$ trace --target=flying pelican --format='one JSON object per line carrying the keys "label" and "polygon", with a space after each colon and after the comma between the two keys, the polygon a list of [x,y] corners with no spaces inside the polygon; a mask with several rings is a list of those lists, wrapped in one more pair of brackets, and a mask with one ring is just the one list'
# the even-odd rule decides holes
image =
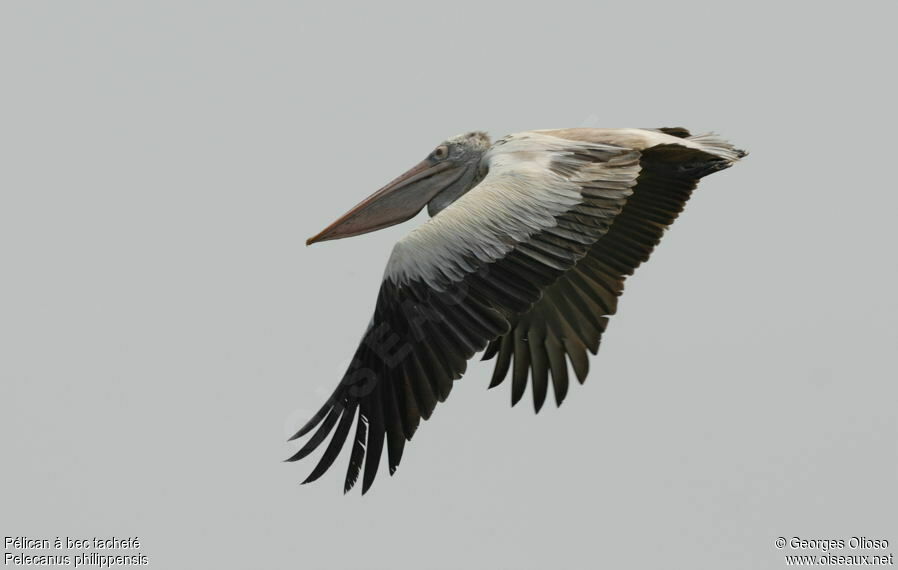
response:
{"label": "flying pelican", "polygon": [[501,384],[511,368],[511,405],[522,399],[529,376],[537,413],[546,399],[550,373],[556,403],[560,405],[569,389],[568,363],[581,384],[588,373],[587,350],[595,355],[626,278],[649,254],[684,206],[700,178],[730,166],[747,154],[712,134],[693,136],[684,128],[638,129],[575,128],[520,132],[491,143],[485,132],[471,132],[453,137],[438,145],[424,160],[370,196],[307,242],[307,244],[359,235],[398,224],[415,216],[426,205],[431,218],[396,244],[387,265],[371,321],[347,371],[329,400],[290,440],[300,438],[317,429],[290,461],[301,460],[333,434],[316,466],[303,483],[316,480],[333,464],[356,422],[343,492],[351,490],[364,466],[362,494],[374,483],[385,442],[388,467],[392,476],[421,419],[428,419],[437,403],[445,400],[471,357],[485,348],[483,359],[497,358],[490,388]]}

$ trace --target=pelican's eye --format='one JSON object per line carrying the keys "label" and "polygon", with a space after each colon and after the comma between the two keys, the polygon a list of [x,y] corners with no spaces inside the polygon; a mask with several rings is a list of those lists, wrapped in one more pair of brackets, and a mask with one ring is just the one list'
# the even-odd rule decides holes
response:
{"label": "pelican's eye", "polygon": [[449,153],[449,148],[445,145],[441,145],[434,150],[431,154],[432,158],[438,160],[442,160],[448,157]]}

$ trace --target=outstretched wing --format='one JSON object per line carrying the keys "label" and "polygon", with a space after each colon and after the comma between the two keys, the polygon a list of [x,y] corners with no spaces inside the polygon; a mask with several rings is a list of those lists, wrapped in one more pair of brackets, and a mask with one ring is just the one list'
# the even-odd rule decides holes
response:
{"label": "outstretched wing", "polygon": [[617,144],[572,140],[535,132],[509,136],[494,145],[486,157],[489,172],[477,186],[398,243],[393,250],[376,303],[375,314],[347,372],[329,400],[291,440],[313,433],[291,461],[305,457],[331,437],[316,467],[304,482],[316,480],[331,466],[354,428],[344,490],[349,491],[364,468],[362,491],[367,491],[375,478],[385,443],[391,475],[399,465],[406,441],[411,439],[421,420],[429,418],[437,403],[448,398],[453,382],[465,371],[467,360],[493,340],[508,333],[517,316],[528,312],[546,288],[573,267],[611,226],[631,194],[641,168],[639,151]]}
{"label": "outstretched wing", "polygon": [[[489,344],[483,359],[497,358],[490,387],[501,385],[511,369],[512,384],[511,395],[513,406],[524,394],[529,374],[535,411],[540,410],[547,396],[550,372],[556,402],[559,406],[568,392],[568,360],[579,382],[585,381],[589,365],[587,351],[596,354],[609,317],[615,313],[625,280],[642,262],[646,261],[666,230],[682,210],[700,178],[729,166],[745,153],[710,135],[693,137],[684,129],[661,129],[667,134],[686,139],[685,144],[674,141],[645,148],[641,155],[641,170],[631,196],[609,229],[572,268],[546,289],[531,311],[513,320],[512,330]],[[591,137],[602,141],[618,134],[597,130]],[[577,136],[590,136],[578,129]]]}

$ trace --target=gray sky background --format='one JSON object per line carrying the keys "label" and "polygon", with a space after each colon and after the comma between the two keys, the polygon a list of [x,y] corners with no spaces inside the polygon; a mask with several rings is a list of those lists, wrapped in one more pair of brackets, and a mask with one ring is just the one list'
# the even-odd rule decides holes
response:
{"label": "gray sky background", "polygon": [[[2,452],[0,534],[37,536],[139,536],[152,568],[645,568],[748,569],[785,567],[775,537],[886,538],[898,552],[896,374],[898,264],[895,249],[895,2],[871,2],[833,9],[822,3],[549,3],[538,9],[457,3],[348,6],[295,2],[6,2],[0,8],[0,371]],[[630,282],[585,386],[574,386],[563,407],[534,415],[529,400],[510,410],[508,386],[486,391],[491,365],[476,363],[409,446],[396,477],[381,475],[369,495],[340,495],[345,454],[334,472],[313,486],[298,485],[315,463],[281,464],[297,447],[284,442],[335,386],[368,321],[391,244],[423,218],[367,236],[305,248],[304,240],[450,136],[468,129],[486,129],[495,137],[522,130],[576,126],[677,126],[718,132],[752,154],[736,167],[706,179],[652,259]]]}

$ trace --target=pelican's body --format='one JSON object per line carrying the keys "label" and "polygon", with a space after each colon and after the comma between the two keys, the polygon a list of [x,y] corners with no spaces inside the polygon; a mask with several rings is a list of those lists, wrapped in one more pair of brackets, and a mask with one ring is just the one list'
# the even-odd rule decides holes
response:
{"label": "pelican's body", "polygon": [[319,463],[306,481],[317,479],[333,463],[355,422],[355,432],[344,490],[351,489],[364,465],[363,493],[373,482],[385,441],[391,474],[398,465],[403,451],[422,418],[428,419],[437,402],[444,400],[474,354],[486,348],[485,358],[498,357],[491,386],[501,383],[512,367],[512,403],[522,398],[529,376],[537,412],[547,396],[550,375],[558,405],[568,390],[568,361],[581,383],[588,372],[587,350],[595,354],[626,277],[644,260],[683,207],[699,178],[729,166],[745,154],[713,135],[693,136],[683,129],[578,129],[522,132],[491,143],[484,133],[470,133],[447,140],[421,163],[367,199],[308,243],[357,235],[407,220],[427,205],[432,218],[397,243],[388,262],[373,318],[347,373],[326,405],[294,437],[318,430],[290,460],[303,458],[334,433]]}

